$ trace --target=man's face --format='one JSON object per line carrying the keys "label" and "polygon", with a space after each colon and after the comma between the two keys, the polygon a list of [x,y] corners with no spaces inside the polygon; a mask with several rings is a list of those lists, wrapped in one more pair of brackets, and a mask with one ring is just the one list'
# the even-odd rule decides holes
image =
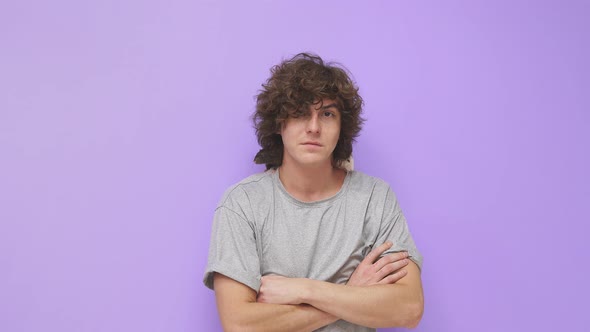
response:
{"label": "man's face", "polygon": [[322,101],[310,106],[309,113],[300,117],[295,118],[291,117],[286,120],[281,130],[282,141],[284,145],[283,164],[289,163],[301,166],[320,166],[323,164],[331,164],[333,152],[339,139],[341,124],[341,116],[335,101],[330,99],[323,99]]}

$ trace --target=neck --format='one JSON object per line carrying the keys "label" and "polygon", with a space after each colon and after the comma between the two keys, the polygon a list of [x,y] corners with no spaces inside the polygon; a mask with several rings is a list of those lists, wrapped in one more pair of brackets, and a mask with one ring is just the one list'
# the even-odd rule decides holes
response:
{"label": "neck", "polygon": [[306,202],[310,202],[317,201],[328,198],[336,194],[342,186],[346,173],[343,169],[335,168],[330,164],[313,167],[300,167],[287,163],[279,167],[279,177],[283,185],[289,194],[301,201]]}

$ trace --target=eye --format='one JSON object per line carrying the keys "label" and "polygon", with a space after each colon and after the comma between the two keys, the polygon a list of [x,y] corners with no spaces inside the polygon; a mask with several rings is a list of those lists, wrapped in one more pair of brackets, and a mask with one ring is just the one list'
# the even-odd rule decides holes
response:
{"label": "eye", "polygon": [[323,114],[324,117],[333,117],[336,115],[332,112],[328,111],[324,111]]}

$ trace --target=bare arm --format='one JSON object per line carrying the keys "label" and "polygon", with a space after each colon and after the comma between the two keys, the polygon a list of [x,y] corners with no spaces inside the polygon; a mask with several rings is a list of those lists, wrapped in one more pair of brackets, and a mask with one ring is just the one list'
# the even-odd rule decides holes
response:
{"label": "bare arm", "polygon": [[[220,318],[225,331],[311,331],[336,321],[338,317],[307,304],[292,304],[264,303],[264,298],[257,298],[256,292],[247,286],[223,275],[216,273],[214,277],[214,286]],[[405,265],[402,254],[390,254],[374,262],[384,251],[391,247],[391,243],[387,243],[374,249],[357,268],[348,283],[359,286],[366,286],[381,283],[394,283],[405,276],[405,271],[400,269]],[[295,279],[283,278],[291,280]]]}
{"label": "bare arm", "polygon": [[[306,303],[335,316],[356,324],[371,327],[415,327],[420,320],[423,312],[423,295],[419,269],[415,263],[406,261],[406,275],[400,280],[394,283],[375,284],[368,286],[355,286],[354,284],[342,285],[307,279],[288,278],[277,276],[263,276],[259,298],[268,303],[293,304]],[[379,269],[379,264],[385,259],[381,259],[371,265],[374,269]],[[386,269],[388,265],[380,269]],[[365,271],[370,270],[365,267]],[[355,271],[354,276],[359,271]]]}
{"label": "bare arm", "polygon": [[308,283],[303,292],[302,303],[306,303],[356,324],[371,327],[414,327],[418,325],[423,312],[423,295],[418,266],[411,261],[406,268],[408,275],[395,284],[382,284],[363,287],[332,284],[313,280],[306,280]]}
{"label": "bare arm", "polygon": [[338,318],[311,306],[303,304],[290,305],[259,303],[256,299],[257,295],[255,291],[247,286],[223,275],[215,273],[214,284],[218,310],[224,331],[312,331],[333,322]]}

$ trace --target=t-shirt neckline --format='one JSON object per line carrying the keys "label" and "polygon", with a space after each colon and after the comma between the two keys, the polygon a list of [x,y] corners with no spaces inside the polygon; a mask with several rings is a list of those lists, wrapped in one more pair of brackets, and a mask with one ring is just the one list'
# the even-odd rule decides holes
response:
{"label": "t-shirt neckline", "polygon": [[289,201],[296,205],[306,207],[317,207],[327,205],[332,203],[337,200],[344,195],[348,188],[351,176],[354,171],[347,171],[343,182],[341,187],[337,193],[330,197],[320,200],[312,202],[304,202],[299,200],[291,195],[286,189],[283,185],[279,177],[279,168],[271,170],[273,172],[272,177],[274,184],[282,193]]}

